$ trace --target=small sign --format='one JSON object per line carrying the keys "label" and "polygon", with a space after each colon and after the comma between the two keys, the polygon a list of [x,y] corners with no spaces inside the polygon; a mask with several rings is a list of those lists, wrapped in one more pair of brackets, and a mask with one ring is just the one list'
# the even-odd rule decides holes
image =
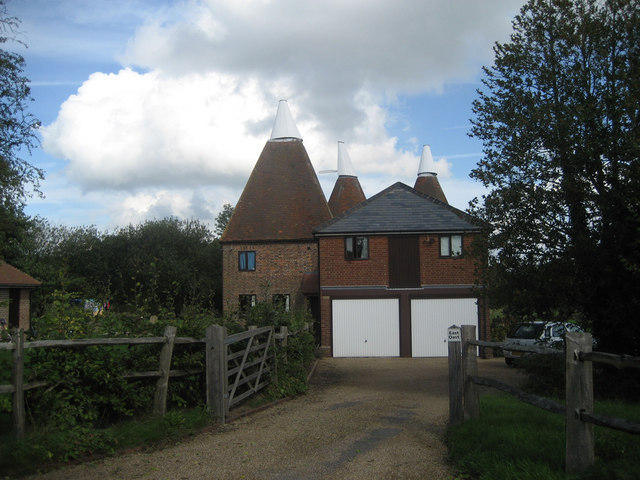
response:
{"label": "small sign", "polygon": [[461,329],[458,327],[453,326],[453,327],[448,328],[448,341],[451,342],[461,342]]}

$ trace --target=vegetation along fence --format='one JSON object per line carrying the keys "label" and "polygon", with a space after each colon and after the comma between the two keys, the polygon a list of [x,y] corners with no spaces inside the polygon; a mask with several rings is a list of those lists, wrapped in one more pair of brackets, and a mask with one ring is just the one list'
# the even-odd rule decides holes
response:
{"label": "vegetation along fence", "polygon": [[[153,407],[154,415],[164,415],[166,411],[167,395],[170,378],[201,374],[205,374],[207,388],[206,397],[208,411],[223,423],[231,407],[267,386],[275,377],[275,363],[272,348],[274,340],[279,340],[284,346],[289,335],[286,327],[282,326],[277,334],[272,327],[254,328],[229,336],[225,327],[212,324],[206,331],[206,337],[202,339],[176,336],[177,327],[167,326],[162,337],[76,339],[68,340],[42,340],[25,342],[24,331],[14,330],[10,342],[0,343],[0,350],[12,350],[12,384],[0,385],[0,393],[12,393],[13,428],[18,439],[24,438],[25,424],[25,409],[24,392],[30,389],[48,387],[48,381],[24,383],[24,353],[26,349],[63,347],[72,348],[99,346],[156,344],[162,345],[159,355],[158,370],[126,373],[125,377],[130,379],[157,378]],[[204,344],[206,351],[206,360],[204,368],[188,370],[170,370],[174,344]]]}
{"label": "vegetation along fence", "polygon": [[476,339],[476,327],[471,325],[453,326],[448,329],[450,424],[455,425],[479,415],[479,395],[477,385],[492,387],[508,393],[522,401],[554,413],[564,415],[566,419],[566,436],[565,469],[568,473],[582,471],[594,464],[594,424],[634,434],[640,434],[640,425],[627,420],[602,415],[594,414],[593,375],[592,362],[606,363],[619,368],[640,368],[640,358],[592,351],[592,338],[590,333],[567,332],[565,340],[565,380],[566,392],[564,405],[553,400],[524,392],[497,380],[478,376],[477,371],[477,347],[501,348],[516,351],[547,354],[552,353],[558,354],[558,350],[532,346],[516,346],[503,343],[480,341]]}

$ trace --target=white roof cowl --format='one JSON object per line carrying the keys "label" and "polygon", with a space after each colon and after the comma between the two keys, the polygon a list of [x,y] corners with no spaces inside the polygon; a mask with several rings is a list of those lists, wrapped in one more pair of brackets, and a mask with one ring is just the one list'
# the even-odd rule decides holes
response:
{"label": "white roof cowl", "polygon": [[276,116],[272,130],[270,141],[285,141],[294,139],[302,141],[301,135],[296,126],[290,111],[286,100],[280,100],[279,102]]}
{"label": "white roof cowl", "polygon": [[427,143],[423,147],[421,158],[418,170],[418,176],[437,176],[437,173],[435,171],[435,164],[432,155],[430,147]]}
{"label": "white roof cowl", "polygon": [[350,176],[355,177],[357,176],[354,169],[350,158],[345,145],[343,141],[338,141],[338,176]]}

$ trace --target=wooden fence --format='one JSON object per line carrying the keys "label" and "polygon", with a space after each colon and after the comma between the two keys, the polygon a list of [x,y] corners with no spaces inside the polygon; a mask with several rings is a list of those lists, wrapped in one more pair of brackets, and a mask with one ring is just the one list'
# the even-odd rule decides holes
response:
{"label": "wooden fence", "polygon": [[[207,387],[206,398],[208,411],[223,423],[231,407],[267,386],[274,377],[276,369],[272,347],[274,340],[280,340],[284,346],[289,335],[286,327],[281,327],[280,332],[274,333],[273,327],[251,328],[247,331],[228,336],[226,329],[217,325],[212,325],[206,329],[206,338],[200,339],[176,336],[177,327],[167,326],[162,337],[73,339],[69,340],[42,340],[25,342],[24,331],[13,330],[10,342],[0,343],[0,350],[12,350],[12,384],[0,385],[0,394],[11,392],[14,430],[17,439],[23,439],[25,431],[25,412],[24,391],[49,386],[47,381],[24,383],[24,349],[64,347],[69,348],[100,346],[157,344],[162,345],[159,355],[158,370],[141,372],[128,372],[123,376],[130,379],[157,378],[153,407],[153,413],[160,416],[166,414],[166,401],[170,378],[205,374]],[[181,370],[171,370],[171,361],[175,344],[202,344],[205,348],[205,365],[201,369]]]}
{"label": "wooden fence", "polygon": [[632,434],[640,434],[640,425],[626,420],[594,413],[593,380],[592,362],[605,363],[620,368],[640,368],[640,358],[592,351],[592,336],[587,333],[567,332],[565,340],[565,380],[566,392],[564,405],[553,400],[524,392],[497,380],[478,376],[477,369],[477,347],[486,347],[507,349],[513,351],[530,352],[546,354],[559,354],[558,350],[533,346],[516,346],[503,343],[476,340],[476,326],[464,325],[460,327],[452,326],[448,330],[450,425],[457,425],[467,419],[479,416],[479,396],[478,385],[488,386],[508,393],[522,401],[554,413],[564,415],[566,419],[566,436],[565,469],[568,473],[583,471],[594,464],[594,437],[593,424],[622,431]]}

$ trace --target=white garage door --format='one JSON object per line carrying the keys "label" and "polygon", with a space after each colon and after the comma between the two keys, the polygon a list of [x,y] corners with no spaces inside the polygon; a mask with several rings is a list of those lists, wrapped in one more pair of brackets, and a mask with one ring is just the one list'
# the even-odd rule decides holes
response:
{"label": "white garage door", "polygon": [[442,357],[448,355],[447,336],[447,328],[453,325],[473,325],[478,326],[478,317],[477,300],[473,298],[466,299],[412,299],[411,304],[412,350],[412,357]]}
{"label": "white garage door", "polygon": [[332,300],[333,352],[333,357],[386,357],[399,356],[399,305],[397,299],[360,299],[356,300]]}

